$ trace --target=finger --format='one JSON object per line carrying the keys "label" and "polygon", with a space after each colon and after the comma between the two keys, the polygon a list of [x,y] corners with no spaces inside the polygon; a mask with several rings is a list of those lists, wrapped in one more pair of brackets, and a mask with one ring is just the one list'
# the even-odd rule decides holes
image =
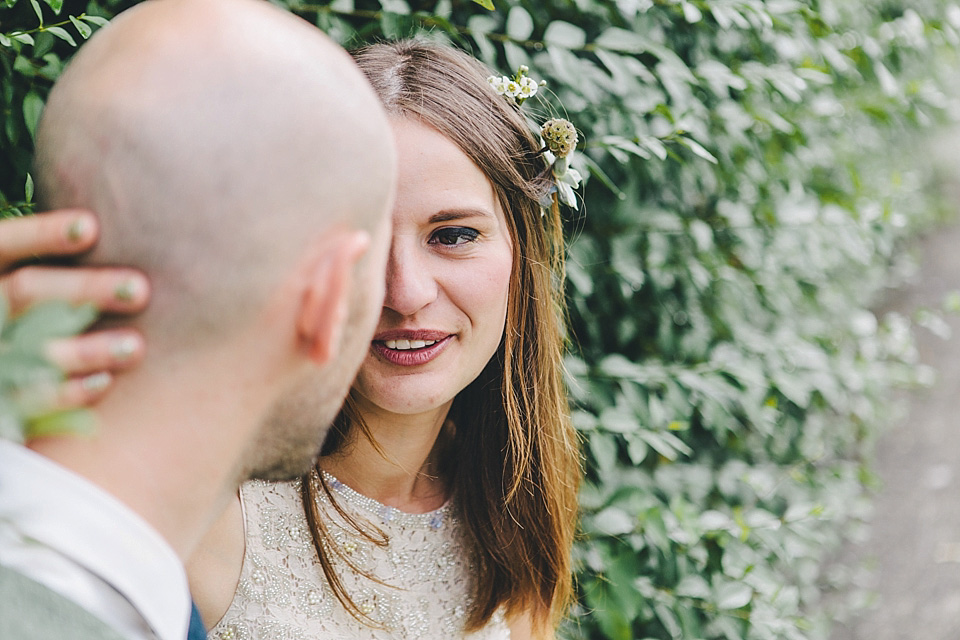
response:
{"label": "finger", "polygon": [[46,357],[68,376],[77,377],[101,371],[116,371],[132,367],[140,362],[144,354],[144,343],[141,335],[132,329],[117,329],[104,331],[51,341],[45,348]]}
{"label": "finger", "polygon": [[114,378],[109,372],[97,372],[86,376],[69,378],[61,386],[53,403],[52,409],[63,410],[88,406],[96,402],[106,394],[113,382]]}
{"label": "finger", "polygon": [[144,310],[149,298],[149,282],[141,272],[127,268],[72,268],[32,265],[19,268],[7,275],[0,278],[0,293],[6,297],[14,313],[18,313],[35,303],[54,300],[66,301],[75,304],[91,303],[102,312],[127,314]]}
{"label": "finger", "polygon": [[96,217],[89,212],[78,210],[61,210],[53,212],[8,219],[0,221],[0,271],[6,270],[19,261],[33,257],[70,255],[82,252],[91,248],[97,239],[99,230]]}
{"label": "finger", "polygon": [[106,394],[113,382],[113,375],[108,372],[98,372],[81,376],[70,377],[58,384],[40,384],[16,391],[16,399],[19,405],[25,408],[29,415],[42,415],[58,411],[91,405]]}

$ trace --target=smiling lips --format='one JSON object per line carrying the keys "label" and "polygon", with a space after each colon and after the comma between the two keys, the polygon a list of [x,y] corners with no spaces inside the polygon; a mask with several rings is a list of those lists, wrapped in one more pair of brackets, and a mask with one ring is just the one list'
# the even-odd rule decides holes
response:
{"label": "smiling lips", "polygon": [[389,363],[401,366],[415,366],[424,364],[432,360],[440,354],[454,335],[436,331],[388,331],[377,335],[372,343],[372,349]]}

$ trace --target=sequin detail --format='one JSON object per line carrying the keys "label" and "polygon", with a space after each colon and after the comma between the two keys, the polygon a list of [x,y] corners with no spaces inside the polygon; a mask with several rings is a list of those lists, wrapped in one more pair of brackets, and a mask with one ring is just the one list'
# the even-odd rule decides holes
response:
{"label": "sequin detail", "polygon": [[[361,612],[370,617],[378,627],[361,623],[341,605],[326,582],[315,551],[303,511],[299,481],[287,483],[248,482],[242,487],[247,523],[245,559],[237,592],[228,612],[210,633],[209,640],[319,640],[323,638],[382,640],[424,638],[486,640],[509,640],[509,630],[500,612],[483,629],[471,634],[463,633],[472,587],[472,567],[462,548],[462,526],[450,503],[425,514],[406,513],[356,492],[329,474],[324,474],[340,507],[364,526],[379,543],[382,534],[386,542],[380,545],[361,535],[337,511],[324,491],[318,491],[318,508],[327,519],[334,552],[330,556],[346,588]],[[347,570],[346,560],[375,579]]]}

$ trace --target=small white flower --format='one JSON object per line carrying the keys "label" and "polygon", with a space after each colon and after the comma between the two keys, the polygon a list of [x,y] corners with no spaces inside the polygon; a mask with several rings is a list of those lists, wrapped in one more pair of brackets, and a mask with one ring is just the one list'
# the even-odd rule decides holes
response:
{"label": "small white flower", "polygon": [[520,94],[520,84],[512,79],[505,78],[506,81],[505,86],[505,94],[509,97],[514,97],[514,98]]}
{"label": "small white flower", "polygon": [[577,210],[578,206],[575,193],[569,184],[561,182],[557,182],[557,192],[558,198],[561,202],[574,209]]}
{"label": "small white flower", "polygon": [[499,95],[505,95],[507,90],[507,84],[511,80],[505,76],[492,76],[487,77],[488,84],[489,83]]}
{"label": "small white flower", "polygon": [[569,168],[560,176],[558,176],[558,180],[563,183],[569,185],[573,188],[579,188],[582,177],[576,169]]}
{"label": "small white flower", "polygon": [[496,84],[495,88],[499,95],[510,95],[508,92],[508,86],[511,82],[510,78],[506,76],[501,76]]}
{"label": "small white flower", "polygon": [[535,96],[538,90],[538,83],[529,77],[522,77],[519,82],[519,97],[526,99]]}

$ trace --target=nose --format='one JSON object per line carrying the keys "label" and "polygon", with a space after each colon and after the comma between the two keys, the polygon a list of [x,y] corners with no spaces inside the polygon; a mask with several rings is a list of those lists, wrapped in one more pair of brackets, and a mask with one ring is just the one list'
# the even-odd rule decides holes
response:
{"label": "nose", "polygon": [[409,238],[395,237],[390,250],[386,272],[386,284],[384,307],[404,316],[411,316],[435,300],[438,294],[438,286],[435,276],[430,267],[429,257],[417,249],[416,242]]}

